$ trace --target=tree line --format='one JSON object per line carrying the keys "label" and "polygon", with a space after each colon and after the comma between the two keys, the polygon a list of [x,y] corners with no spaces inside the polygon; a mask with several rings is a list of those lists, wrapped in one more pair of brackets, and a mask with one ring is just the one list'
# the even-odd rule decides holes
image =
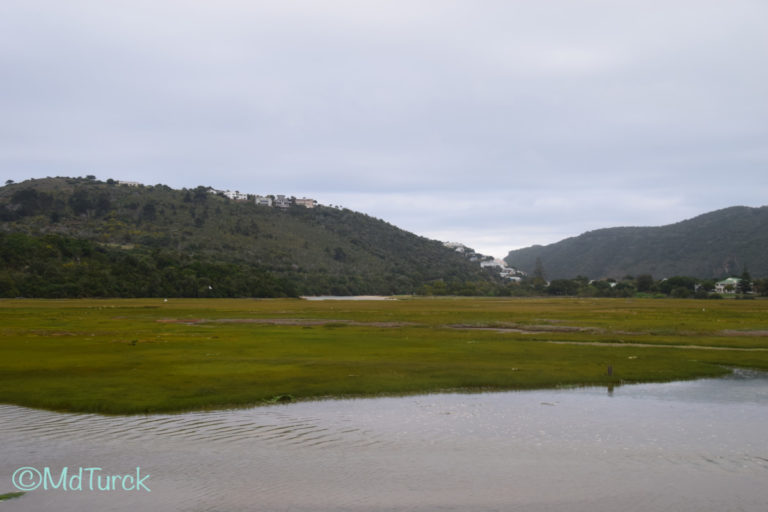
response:
{"label": "tree line", "polygon": [[58,298],[111,297],[268,297],[295,296],[297,292],[291,283],[252,265],[239,265],[189,257],[169,251],[131,252],[102,246],[91,241],[56,235],[32,236],[21,233],[0,233],[0,297]]}
{"label": "tree line", "polygon": [[755,295],[768,296],[768,278],[752,279],[749,272],[745,270],[741,275],[738,284],[727,286],[723,294],[716,292],[716,281],[711,279],[702,279],[686,276],[675,276],[655,280],[652,275],[626,276],[620,279],[591,280],[583,275],[570,279],[556,279],[547,282],[541,275],[534,275],[518,283],[507,285],[506,292],[511,295],[527,296],[532,295],[600,297],[660,297],[711,299],[722,298],[724,294],[741,298],[754,297]]}

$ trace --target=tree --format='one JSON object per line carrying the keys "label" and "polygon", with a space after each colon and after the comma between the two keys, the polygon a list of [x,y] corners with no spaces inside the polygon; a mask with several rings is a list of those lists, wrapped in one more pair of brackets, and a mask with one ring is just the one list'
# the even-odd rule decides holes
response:
{"label": "tree", "polygon": [[96,197],[95,206],[97,216],[101,216],[106,215],[110,211],[111,207],[111,203],[109,195],[105,192],[102,192]]}
{"label": "tree", "polygon": [[551,295],[562,295],[560,296],[568,295],[572,296],[578,294],[580,289],[580,284],[577,280],[561,279],[556,279],[551,282],[547,288],[547,293]]}
{"label": "tree", "polygon": [[81,188],[78,189],[70,196],[69,201],[70,206],[76,215],[86,214],[93,206],[89,197],[88,190]]}
{"label": "tree", "polygon": [[208,196],[208,192],[206,188],[207,187],[199,186],[194,189],[194,193],[193,200],[198,203],[203,203],[207,201]]}
{"label": "tree", "polygon": [[156,219],[156,207],[154,202],[150,201],[145,204],[142,209],[142,219],[148,221],[152,221]]}
{"label": "tree", "polygon": [[762,296],[768,296],[768,278],[764,278],[762,279],[756,279],[753,284],[754,291]]}
{"label": "tree", "polygon": [[740,278],[737,288],[740,293],[744,294],[748,293],[752,291],[752,284],[751,277],[749,273],[746,268],[745,268]]}
{"label": "tree", "polygon": [[[696,279],[686,276],[674,276],[660,282],[658,285],[660,291],[668,295],[672,294],[673,290],[680,288],[685,289],[691,294],[695,293]],[[678,290],[675,296],[681,296],[682,292]]]}
{"label": "tree", "polygon": [[636,282],[636,287],[638,292],[649,292],[652,290],[654,283],[653,277],[648,274],[642,274],[637,277]]}
{"label": "tree", "polygon": [[333,259],[340,262],[344,262],[347,261],[347,257],[348,257],[344,250],[340,247],[335,247],[333,255]]}

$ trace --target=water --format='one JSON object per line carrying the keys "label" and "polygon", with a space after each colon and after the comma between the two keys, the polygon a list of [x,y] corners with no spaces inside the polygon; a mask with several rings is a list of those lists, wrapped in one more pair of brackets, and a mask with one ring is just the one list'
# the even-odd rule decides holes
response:
{"label": "water", "polygon": [[64,414],[0,405],[0,493],[16,491],[11,482],[12,473],[21,466],[48,467],[57,475],[61,468],[102,467],[104,474],[125,474],[141,470],[151,491],[90,491],[34,490],[19,499],[2,502],[3,511],[151,510],[156,511],[529,511],[766,511],[768,507],[768,374],[739,370],[728,378],[672,383],[599,388],[477,394],[443,394],[406,397],[312,402],[250,409],[151,416],[109,417],[86,414]]}

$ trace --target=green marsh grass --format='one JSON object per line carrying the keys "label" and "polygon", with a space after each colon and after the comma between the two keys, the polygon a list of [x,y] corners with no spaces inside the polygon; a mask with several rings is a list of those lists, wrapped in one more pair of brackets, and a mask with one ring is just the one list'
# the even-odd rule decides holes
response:
{"label": "green marsh grass", "polygon": [[768,301],[715,301],[628,299],[407,298],[389,301],[343,301],[191,299],[49,300],[0,300],[0,402],[56,410],[127,414],[245,406],[330,397],[378,396],[454,390],[472,391],[522,389],[585,385],[617,385],[627,382],[664,381],[723,375],[732,366],[768,369]]}
{"label": "green marsh grass", "polygon": [[3,501],[21,497],[26,493],[24,492],[12,492],[8,493],[0,494],[0,501]]}

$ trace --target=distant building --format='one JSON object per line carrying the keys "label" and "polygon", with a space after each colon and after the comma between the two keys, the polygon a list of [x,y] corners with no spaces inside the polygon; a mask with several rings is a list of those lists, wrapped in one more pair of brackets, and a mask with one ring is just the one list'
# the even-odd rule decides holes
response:
{"label": "distant building", "polygon": [[730,277],[721,281],[720,281],[715,284],[715,293],[737,293],[741,279],[733,277]]}
{"label": "distant building", "polygon": [[317,201],[313,199],[307,198],[303,198],[299,199],[295,199],[294,203],[298,206],[303,206],[307,208],[313,208],[317,205]]}
{"label": "distant building", "polygon": [[256,195],[255,198],[255,204],[259,206],[266,206],[271,207],[273,204],[272,198],[267,196]]}
{"label": "distant building", "polygon": [[123,181],[119,180],[116,182],[120,185],[124,185],[132,187],[138,187],[142,185],[140,182],[132,181]]}
{"label": "distant building", "polygon": [[290,200],[284,195],[277,195],[273,203],[275,207],[282,208],[286,208],[290,207]]}
{"label": "distant building", "polygon": [[233,191],[235,192],[228,190],[224,191],[225,196],[233,200],[244,201],[248,199],[248,195],[245,193],[241,193],[238,191]]}
{"label": "distant building", "polygon": [[486,257],[486,259],[480,262],[481,267],[485,268],[486,267],[498,267],[502,269],[506,268],[506,263],[499,259],[495,259],[491,257]]}
{"label": "distant building", "polygon": [[453,249],[457,252],[463,253],[467,251],[468,251],[469,248],[464,245],[460,243],[454,242],[444,242],[443,246]]}

